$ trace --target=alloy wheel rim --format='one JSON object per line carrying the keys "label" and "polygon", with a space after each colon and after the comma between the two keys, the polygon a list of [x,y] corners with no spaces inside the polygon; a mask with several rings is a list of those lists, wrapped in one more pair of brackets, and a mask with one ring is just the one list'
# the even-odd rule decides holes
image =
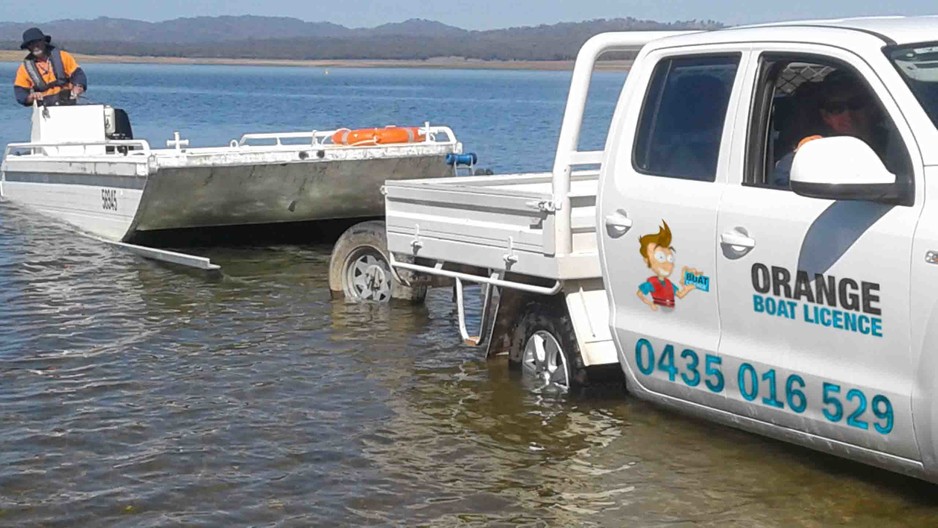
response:
{"label": "alloy wheel rim", "polygon": [[526,342],[522,360],[522,369],[525,376],[537,381],[545,387],[554,387],[564,390],[569,390],[570,381],[569,369],[561,345],[551,333],[542,330],[534,333]]}
{"label": "alloy wheel rim", "polygon": [[388,263],[381,254],[374,250],[368,249],[362,249],[351,254],[346,262],[346,274],[345,287],[347,296],[356,301],[388,302],[391,295],[391,272]]}

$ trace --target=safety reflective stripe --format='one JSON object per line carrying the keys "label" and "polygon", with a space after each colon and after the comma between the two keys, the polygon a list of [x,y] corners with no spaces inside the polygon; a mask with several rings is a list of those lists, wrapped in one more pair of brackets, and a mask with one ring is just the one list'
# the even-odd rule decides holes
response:
{"label": "safety reflective stripe", "polygon": [[333,142],[340,144],[348,144],[348,137],[352,130],[345,128],[338,130],[333,136]]}
{"label": "safety reflective stripe", "polygon": [[61,87],[68,84],[69,80],[66,74],[60,51],[57,49],[52,49],[49,59],[52,63],[53,71],[55,75],[55,81],[48,83],[45,81],[39,71],[35,59],[28,59],[24,60],[24,66],[34,86],[34,91],[39,92],[44,92],[52,88]]}

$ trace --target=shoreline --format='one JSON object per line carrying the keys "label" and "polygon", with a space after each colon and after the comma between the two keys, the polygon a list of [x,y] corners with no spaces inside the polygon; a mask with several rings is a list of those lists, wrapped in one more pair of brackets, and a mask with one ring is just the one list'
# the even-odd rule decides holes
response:
{"label": "shoreline", "polygon": [[[327,68],[405,68],[428,69],[479,69],[549,71],[569,71],[573,69],[574,61],[491,61],[456,58],[436,58],[424,60],[378,60],[364,59],[304,60],[260,59],[197,58],[112,55],[90,55],[75,53],[76,60],[80,63],[134,64],[204,65],[257,66]],[[606,71],[626,71],[632,66],[632,60],[612,60],[597,63],[597,70]],[[21,62],[25,56],[25,52],[20,50],[0,50],[0,62]]]}

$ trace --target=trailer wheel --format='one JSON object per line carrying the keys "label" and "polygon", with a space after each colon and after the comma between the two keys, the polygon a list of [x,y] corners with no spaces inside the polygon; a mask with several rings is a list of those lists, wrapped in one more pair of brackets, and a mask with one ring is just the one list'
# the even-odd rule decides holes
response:
{"label": "trailer wheel", "polygon": [[330,261],[329,286],[334,299],[344,298],[354,302],[367,302],[388,303],[392,298],[416,303],[422,302],[426,295],[427,290],[426,286],[416,286],[410,287],[400,283],[392,273],[387,255],[387,246],[384,222],[379,221],[367,221],[352,226],[341,235],[334,246]]}
{"label": "trailer wheel", "polygon": [[529,302],[524,308],[522,317],[513,335],[509,350],[509,367],[521,371],[522,378],[536,384],[539,388],[550,387],[566,391],[588,385],[587,371],[580,352],[570,318],[562,298],[557,298],[546,302],[542,300]]}

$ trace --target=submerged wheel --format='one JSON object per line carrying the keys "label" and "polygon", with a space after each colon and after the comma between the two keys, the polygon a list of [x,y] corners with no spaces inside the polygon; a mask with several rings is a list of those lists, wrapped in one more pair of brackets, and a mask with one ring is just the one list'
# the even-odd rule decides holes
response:
{"label": "submerged wheel", "polygon": [[356,249],[347,257],[343,267],[346,273],[342,281],[343,293],[346,298],[359,301],[389,302],[391,295],[391,287],[392,277],[388,263],[381,254],[372,248],[361,247]]}
{"label": "submerged wheel", "polygon": [[523,315],[513,337],[509,351],[509,366],[515,369],[520,369],[523,380],[533,384],[538,388],[549,388],[565,391],[586,386],[588,382],[587,372],[576,339],[573,327],[562,298],[547,302],[539,301],[531,302],[525,306]]}
{"label": "submerged wheel", "polygon": [[544,386],[553,385],[568,391],[570,384],[570,371],[562,346],[552,334],[540,329],[528,338],[522,356],[521,367],[526,378],[540,381]]}
{"label": "submerged wheel", "polygon": [[427,286],[408,287],[396,280],[389,264],[384,223],[379,221],[367,221],[353,226],[344,232],[335,244],[330,261],[329,285],[333,298],[343,298],[355,302],[367,302],[388,303],[392,298],[413,302],[421,302],[426,296]]}

